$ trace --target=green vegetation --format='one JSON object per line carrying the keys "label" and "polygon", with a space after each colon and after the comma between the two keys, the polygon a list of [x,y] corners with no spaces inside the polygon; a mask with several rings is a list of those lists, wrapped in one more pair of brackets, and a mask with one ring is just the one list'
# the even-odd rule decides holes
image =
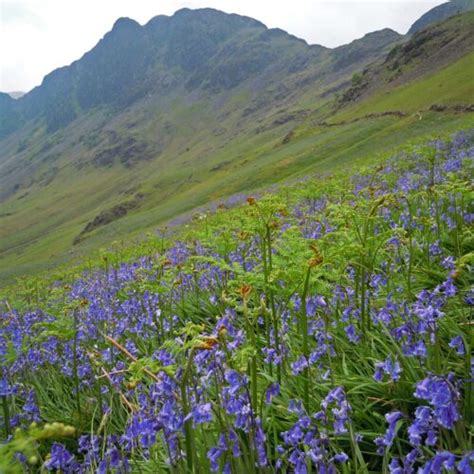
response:
{"label": "green vegetation", "polygon": [[206,473],[211,472],[256,473],[296,472],[387,473],[402,466],[409,472],[469,472],[472,453],[473,392],[470,382],[471,372],[474,245],[472,195],[474,132],[471,128],[446,139],[402,147],[389,160],[373,155],[365,160],[374,164],[324,176],[307,176],[267,194],[250,196],[235,208],[200,213],[175,235],[154,234],[138,248],[111,249],[81,267],[21,282],[0,296],[0,341],[5,341],[0,357],[0,436],[9,440],[0,445],[0,470],[14,474],[25,472]]}
{"label": "green vegetation", "polygon": [[[181,10],[172,17],[158,16],[143,27],[131,19],[119,19],[103,40],[80,60],[47,76],[42,86],[16,101],[0,93],[0,418],[0,473],[197,474],[354,473],[358,474],[471,473],[474,411],[472,368],[474,285],[473,181],[474,176],[473,51],[474,13],[455,17],[405,38],[387,28],[334,50],[309,45],[279,30],[270,30],[255,20],[210,10]],[[446,18],[452,7],[466,8],[466,2],[456,1],[423,17],[417,26]]]}
{"label": "green vegetation", "polygon": [[426,78],[413,81],[395,88],[391,87],[383,88],[373,96],[343,112],[334,116],[332,120],[336,122],[362,116],[371,113],[376,113],[399,110],[403,112],[413,113],[418,111],[422,112],[428,110],[433,104],[452,105],[465,105],[469,98],[474,98],[474,81],[472,81],[472,72],[474,68],[474,51],[460,60],[444,68],[440,71]]}
{"label": "green vegetation", "polygon": [[[8,127],[0,144],[0,286],[10,284],[20,275],[31,275],[80,258],[116,240],[128,242],[175,220],[184,220],[196,207],[217,205],[234,194],[261,191],[274,184],[310,173],[324,174],[386,156],[404,143],[451,132],[474,124],[471,103],[474,92],[469,73],[473,66],[472,40],[474,14],[461,15],[406,39],[386,28],[334,50],[311,46],[279,30],[270,30],[254,20],[209,10],[184,10],[171,17],[160,17],[141,27],[131,20],[121,19],[97,46],[73,66],[52,73],[40,88],[16,101],[1,95],[0,122]],[[204,47],[204,57],[195,57],[191,39]],[[354,77],[362,95],[350,94]],[[350,97],[342,102],[335,97]],[[391,63],[396,60],[400,71]]]}
{"label": "green vegetation", "polygon": [[[184,175],[178,179],[183,169],[182,162],[172,163],[156,171],[161,186],[154,190],[151,183],[141,188],[149,191],[146,207],[97,230],[77,246],[71,247],[72,241],[95,216],[98,208],[105,200],[107,209],[124,201],[122,196],[111,198],[116,188],[127,189],[134,182],[154,182],[149,177],[128,175],[123,177],[120,170],[111,170],[107,175],[107,182],[98,179],[93,172],[84,174],[80,182],[74,181],[75,193],[69,193],[72,183],[66,181],[58,188],[48,188],[39,201],[37,193],[16,203],[23,211],[17,214],[15,204],[3,209],[13,214],[4,218],[4,229],[1,280],[7,284],[14,277],[54,267],[67,260],[79,257],[113,241],[136,238],[197,207],[225,201],[228,196],[241,192],[253,192],[283,180],[314,172],[327,173],[340,168],[351,167],[385,156],[406,142],[449,132],[474,123],[471,117],[464,114],[443,114],[427,112],[421,121],[416,114],[402,119],[391,117],[366,119],[355,123],[332,128],[301,126],[296,129],[295,137],[286,145],[281,144],[281,134],[273,138],[269,145],[252,142],[238,143],[230,147],[232,154],[226,150],[215,160],[230,161],[229,165],[220,170],[201,169],[199,160],[194,165],[192,157]],[[70,194],[67,198],[58,201],[56,195]],[[165,179],[164,171],[176,179]],[[188,181],[189,174],[193,174],[194,181]]]}

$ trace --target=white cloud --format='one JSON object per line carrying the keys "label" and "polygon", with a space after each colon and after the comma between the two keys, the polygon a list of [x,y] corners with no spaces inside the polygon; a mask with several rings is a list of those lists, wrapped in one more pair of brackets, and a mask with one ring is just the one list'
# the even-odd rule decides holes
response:
{"label": "white cloud", "polygon": [[28,90],[41,83],[43,76],[56,68],[72,62],[94,46],[103,35],[107,32],[118,17],[127,16],[135,19],[143,24],[158,14],[171,14],[179,8],[187,7],[192,8],[211,7],[256,18],[270,27],[278,27],[306,40],[310,44],[316,43],[331,47],[349,42],[371,31],[389,27],[404,34],[415,20],[429,9],[444,2],[443,0],[344,0],[294,0],[290,1],[274,0],[118,0],[0,0],[0,55],[1,59],[0,90]]}

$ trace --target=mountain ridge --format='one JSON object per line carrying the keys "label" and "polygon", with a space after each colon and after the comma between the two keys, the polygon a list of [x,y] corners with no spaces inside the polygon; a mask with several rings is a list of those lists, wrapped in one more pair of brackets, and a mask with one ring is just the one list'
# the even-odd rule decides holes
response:
{"label": "mountain ridge", "polygon": [[474,0],[451,0],[447,2],[437,6],[427,12],[418,19],[411,27],[408,32],[409,36],[425,28],[431,24],[443,21],[452,16],[472,10],[474,10]]}
{"label": "mountain ridge", "polygon": [[[196,66],[202,66],[218,52],[214,45],[218,43],[223,44],[242,30],[255,34],[260,29],[260,38],[255,38],[260,47],[277,40],[295,43],[291,46],[299,49],[299,62],[317,61],[322,54],[332,55],[337,68],[347,66],[358,60],[366,60],[372,55],[380,53],[380,47],[377,43],[361,57],[345,58],[347,50],[372,41],[371,37],[375,32],[355,40],[348,45],[332,49],[317,45],[309,45],[306,41],[277,28],[268,29],[263,23],[245,16],[224,13],[213,9],[201,9],[193,10],[185,8],[177,11],[173,16],[158,15],[142,26],[134,20],[124,17],[117,20],[110,31],[89,51],[69,65],[58,68],[45,76],[42,83],[20,98],[14,106],[21,119],[21,125],[45,114],[49,130],[54,131],[73,120],[80,112],[102,104],[117,102],[117,87],[124,89],[136,82],[137,77],[130,76],[129,71],[136,71],[136,76],[145,75],[149,66],[157,61],[161,45],[167,43],[171,45],[163,59],[170,67],[180,66],[186,72],[196,73]],[[207,80],[209,89],[234,87],[246,79],[245,70],[251,64],[264,68],[281,55],[276,51],[266,56],[251,56],[247,62],[243,61],[234,65],[230,64],[213,73],[215,79],[204,78],[202,71],[197,79],[188,82],[188,86],[197,87],[199,81]],[[99,84],[93,85],[91,69],[107,65],[103,59],[96,65],[89,64],[92,56],[98,56],[103,48],[108,48],[107,55],[114,54],[121,61],[115,61],[104,73]],[[204,30],[217,19],[221,22],[224,18],[232,28],[225,34],[222,28],[212,31]],[[124,98],[125,105],[145,95],[149,89],[144,83],[134,94]],[[0,138],[11,134],[11,128],[0,128]],[[111,78],[119,76],[125,82],[118,85],[111,82]],[[393,31],[391,41],[397,41],[402,37]],[[192,27],[183,29],[182,21],[191,22]],[[236,49],[228,48],[222,54],[234,54]],[[385,37],[388,30],[384,29],[379,33]],[[100,97],[101,101],[89,97]],[[198,30],[194,37],[193,28]],[[249,47],[248,40],[243,46]],[[111,49],[115,45],[115,54]],[[126,62],[126,67],[119,67]],[[142,54],[145,49],[147,55]]]}

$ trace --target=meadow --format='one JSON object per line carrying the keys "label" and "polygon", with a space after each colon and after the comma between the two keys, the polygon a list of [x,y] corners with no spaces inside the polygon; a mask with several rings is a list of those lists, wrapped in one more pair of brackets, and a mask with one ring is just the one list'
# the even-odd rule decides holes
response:
{"label": "meadow", "polygon": [[473,200],[474,128],[405,148],[392,157],[352,172],[336,170],[328,176],[307,176],[267,194],[247,196],[239,206],[198,213],[191,224],[170,235],[164,228],[133,251],[105,252],[91,265],[46,279],[26,279],[4,291],[0,299],[0,472],[9,473],[209,473],[415,473],[472,472],[473,398],[472,322],[474,299],[474,211]]}

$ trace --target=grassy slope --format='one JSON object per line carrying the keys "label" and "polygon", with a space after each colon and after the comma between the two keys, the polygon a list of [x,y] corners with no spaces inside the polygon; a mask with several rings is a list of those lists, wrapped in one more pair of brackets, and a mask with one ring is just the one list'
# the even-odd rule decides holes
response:
{"label": "grassy slope", "polygon": [[[1,278],[6,282],[21,274],[31,274],[66,261],[72,257],[89,252],[96,248],[128,235],[132,238],[146,231],[151,231],[159,225],[196,207],[238,192],[251,192],[291,177],[296,177],[311,172],[329,172],[341,167],[351,167],[367,161],[366,157],[384,155],[407,141],[418,140],[422,137],[450,132],[474,122],[469,116],[428,113],[421,122],[417,117],[372,119],[327,129],[303,130],[298,138],[286,145],[255,152],[250,162],[243,166],[238,162],[228,169],[217,172],[203,172],[199,182],[187,186],[160,203],[159,192],[148,208],[127,216],[99,229],[72,253],[68,253],[71,241],[83,227],[84,218],[79,212],[73,222],[60,226],[55,232],[28,245],[25,250],[19,249],[5,253],[3,257]],[[38,207],[46,209],[38,218],[46,226],[55,224],[49,220],[54,215],[55,207],[51,209],[51,217],[47,213],[47,207],[38,202]],[[85,197],[92,196],[90,182]],[[99,187],[104,196],[110,191]],[[118,182],[111,179],[111,188]],[[62,207],[68,204],[63,202]]]}
{"label": "grassy slope", "polygon": [[474,51],[455,63],[420,81],[414,81],[394,89],[385,88],[375,95],[362,103],[356,105],[334,117],[332,121],[346,120],[372,113],[394,110],[399,110],[410,113],[428,108],[433,104],[439,104],[452,105],[470,103],[474,102],[474,82],[471,77],[474,69]]}
{"label": "grassy slope", "polygon": [[[154,161],[152,166],[139,166],[124,174],[122,169],[114,167],[97,176],[94,169],[71,173],[71,163],[62,162],[59,173],[61,186],[46,187],[39,194],[31,193],[32,197],[1,203],[0,213],[3,217],[0,232],[0,282],[9,282],[14,277],[52,267],[124,236],[136,236],[196,207],[238,192],[249,192],[287,178],[309,172],[327,172],[342,166],[350,166],[370,155],[383,154],[409,140],[450,131],[474,124],[474,118],[469,114],[424,113],[422,121],[412,113],[436,103],[469,103],[474,95],[474,85],[468,78],[474,65],[474,52],[459,61],[433,75],[391,90],[383,90],[373,97],[331,118],[333,122],[360,118],[369,113],[398,109],[411,114],[404,118],[388,117],[361,120],[351,124],[328,128],[316,126],[309,120],[294,130],[294,138],[284,146],[281,141],[289,129],[284,126],[257,135],[236,118],[226,119],[226,127],[242,131],[234,140],[228,135],[222,139],[206,135],[196,122],[205,104],[176,107],[171,123],[178,124],[182,139],[172,143],[165,155]],[[71,248],[71,242],[97,213],[97,208],[106,209],[127,199],[126,191],[135,187],[147,193],[146,206],[98,230],[78,246]],[[212,109],[207,111],[210,125],[218,128],[219,120],[212,116]],[[152,137],[156,125],[151,121],[146,134]],[[80,200],[71,192],[72,188],[82,190]],[[229,107],[229,111],[240,104],[237,97]],[[217,172],[211,169],[220,164]],[[182,151],[185,143],[191,144]]]}

